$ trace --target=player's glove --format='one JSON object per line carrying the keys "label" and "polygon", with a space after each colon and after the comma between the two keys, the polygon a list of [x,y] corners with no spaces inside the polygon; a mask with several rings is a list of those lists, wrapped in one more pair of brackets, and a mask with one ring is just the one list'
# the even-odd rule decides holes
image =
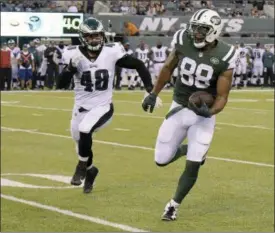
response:
{"label": "player's glove", "polygon": [[212,115],[209,108],[205,103],[201,104],[201,107],[198,108],[193,102],[189,102],[189,108],[197,114],[197,115],[202,116],[208,118],[210,118]]}
{"label": "player's glove", "polygon": [[152,93],[148,94],[147,92],[145,95],[145,98],[143,99],[142,106],[143,110],[147,112],[149,108],[150,112],[151,113],[152,113],[156,104],[157,100],[157,98],[158,98],[156,94]]}

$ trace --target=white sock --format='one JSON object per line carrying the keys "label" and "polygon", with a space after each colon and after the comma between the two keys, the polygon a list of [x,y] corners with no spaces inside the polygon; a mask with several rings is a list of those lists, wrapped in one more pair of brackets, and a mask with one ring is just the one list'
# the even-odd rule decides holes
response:
{"label": "white sock", "polygon": [[264,78],[261,77],[260,80],[262,86],[264,83]]}
{"label": "white sock", "polygon": [[93,166],[93,164],[91,164],[88,168],[87,166],[87,170],[90,170]]}
{"label": "white sock", "polygon": [[88,157],[81,157],[80,155],[78,156],[80,161],[85,162],[89,161],[88,160]]}
{"label": "white sock", "polygon": [[176,202],[172,199],[171,198],[170,204],[176,208],[177,208],[181,205],[180,204]]}

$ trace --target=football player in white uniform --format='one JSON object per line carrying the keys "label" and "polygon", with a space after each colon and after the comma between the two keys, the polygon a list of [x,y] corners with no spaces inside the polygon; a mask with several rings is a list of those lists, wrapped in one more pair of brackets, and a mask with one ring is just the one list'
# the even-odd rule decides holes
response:
{"label": "football player in white uniform", "polygon": [[[166,61],[161,71],[157,81],[151,94],[144,99],[142,106],[146,112],[149,108],[152,113],[158,95],[165,85],[170,79],[175,67],[179,66],[179,74],[175,85],[172,105],[159,130],[156,142],[155,151],[155,161],[158,166],[163,167],[175,161],[184,155],[187,155],[185,168],[179,179],[177,189],[173,197],[166,205],[162,216],[162,220],[170,221],[176,220],[178,207],[186,197],[196,182],[200,168],[204,162],[212,140],[215,128],[215,115],[222,111],[226,104],[231,87],[233,71],[235,64],[236,53],[235,48],[217,39],[222,31],[222,20],[217,12],[209,9],[202,9],[194,13],[190,20],[190,25],[187,30],[183,29],[176,32],[171,43],[172,51]],[[195,92],[195,96],[199,90],[212,94],[214,101],[210,107],[204,103],[199,106],[198,101],[195,105],[191,97]],[[188,145],[180,145],[186,137],[188,140]]]}
{"label": "football player in white uniform", "polygon": [[[135,53],[135,57],[142,61],[149,70],[149,65],[150,61],[148,56],[149,52],[149,50],[150,49],[146,48],[144,41],[141,41],[139,46],[136,48]],[[144,85],[141,79],[140,78],[139,76],[137,82],[140,83],[140,88],[143,89],[144,89]]]}
{"label": "football player in white uniform", "polygon": [[[134,90],[135,88],[135,84],[136,80],[135,80],[137,75],[135,70],[131,69],[122,68],[121,74],[122,78],[124,78],[126,77],[128,81],[128,90]],[[130,49],[130,44],[131,43],[127,42],[124,44],[124,48],[125,50],[127,55],[132,56],[134,56],[134,53],[132,49]]]}
{"label": "football player in white uniform", "polygon": [[264,71],[263,63],[262,58],[263,60],[263,56],[265,52],[265,51],[262,47],[261,49],[261,44],[258,42],[256,45],[256,49],[255,47],[252,51],[253,67],[253,76],[251,82],[251,83],[256,85],[259,79],[260,79],[260,84],[263,85],[264,83],[263,71]]}
{"label": "football player in white uniform", "polygon": [[236,79],[235,83],[238,88],[240,87],[241,82],[243,82],[245,88],[247,85],[247,67],[250,61],[249,52],[247,48],[245,48],[244,43],[241,43],[240,46],[237,51],[238,53],[238,65],[236,68]]}
{"label": "football player in white uniform", "polygon": [[160,71],[162,68],[169,53],[168,48],[169,47],[163,46],[161,41],[158,41],[157,45],[151,48],[149,55],[150,59],[153,61],[154,65],[154,83],[159,75]]}
{"label": "football player in white uniform", "polygon": [[111,121],[113,114],[113,106],[112,102],[113,84],[115,70],[115,66],[131,69],[136,69],[143,81],[147,92],[151,91],[153,87],[151,80],[151,76],[144,63],[134,57],[127,55],[123,46],[119,43],[112,43],[108,44],[105,35],[103,24],[98,20],[92,17],[83,21],[79,28],[79,37],[83,46],[72,46],[66,49],[64,53],[64,63],[68,65],[64,70],[58,83],[58,88],[63,88],[67,86],[73,75],[74,84],[75,100],[71,122],[71,134],[76,143],[77,152],[79,159],[76,169],[71,181],[71,185],[80,185],[85,177],[83,192],[88,194],[92,190],[94,181],[98,173],[98,168],[95,167],[93,162],[92,137],[94,132],[102,128]]}
{"label": "football player in white uniform", "polygon": [[12,82],[13,88],[17,88],[18,86],[18,63],[17,59],[18,53],[19,55],[21,51],[19,47],[17,47],[15,41],[12,39],[11,38],[8,42],[8,46],[11,51],[11,60],[12,78]]}
{"label": "football player in white uniform", "polygon": [[45,58],[44,53],[47,48],[46,45],[42,44],[40,40],[39,39],[35,39],[34,41],[36,44],[36,49],[39,63],[38,61],[37,73],[38,72],[37,86],[41,89],[44,89],[45,80],[46,76],[47,66],[47,58]]}

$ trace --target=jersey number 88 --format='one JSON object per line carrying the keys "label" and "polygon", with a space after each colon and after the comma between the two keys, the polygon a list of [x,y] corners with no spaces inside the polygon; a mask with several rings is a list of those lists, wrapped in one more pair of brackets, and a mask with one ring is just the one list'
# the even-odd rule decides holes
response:
{"label": "jersey number 88", "polygon": [[181,82],[186,85],[189,86],[194,86],[201,89],[205,89],[205,88],[209,87],[211,78],[212,78],[214,71],[212,67],[208,65],[202,63],[198,65],[196,61],[190,58],[186,57],[184,58],[183,58],[180,66],[180,70]]}
{"label": "jersey number 88", "polygon": [[87,71],[83,72],[81,79],[81,82],[80,82],[82,86],[85,86],[84,90],[88,92],[99,91],[103,91],[107,89],[108,88],[109,76],[108,70],[104,69],[102,69],[94,71],[95,83],[93,83],[91,71]]}

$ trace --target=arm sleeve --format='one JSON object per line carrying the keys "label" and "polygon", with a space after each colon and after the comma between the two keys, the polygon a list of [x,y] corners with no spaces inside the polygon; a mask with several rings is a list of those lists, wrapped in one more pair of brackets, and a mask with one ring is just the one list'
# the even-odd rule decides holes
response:
{"label": "arm sleeve", "polygon": [[72,64],[72,60],[70,60],[68,65],[65,65],[65,66],[60,75],[57,83],[57,89],[62,89],[68,87],[74,75],[77,71],[77,68],[73,67]]}
{"label": "arm sleeve", "polygon": [[117,61],[116,66],[117,64],[120,68],[121,67],[129,69],[136,69],[139,75],[143,82],[147,92],[151,92],[153,88],[151,77],[150,73],[146,67],[143,62],[136,58],[132,56],[125,56],[123,57]]}

